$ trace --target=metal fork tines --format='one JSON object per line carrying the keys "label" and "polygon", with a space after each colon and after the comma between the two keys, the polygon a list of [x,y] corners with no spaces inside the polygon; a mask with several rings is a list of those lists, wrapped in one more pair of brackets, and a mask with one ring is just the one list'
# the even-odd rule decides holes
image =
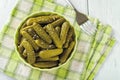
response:
{"label": "metal fork tines", "polygon": [[81,29],[85,32],[90,35],[93,35],[95,32],[97,30],[95,25],[90,21],[89,20],[87,16],[79,12],[69,0],[66,0],[67,3],[75,10],[76,14],[76,20],[78,24],[79,24]]}
{"label": "metal fork tines", "polygon": [[96,30],[96,28],[94,24],[92,24],[88,19],[88,21],[84,23],[81,25],[80,24],[81,29],[85,31],[86,33],[90,34],[94,34]]}

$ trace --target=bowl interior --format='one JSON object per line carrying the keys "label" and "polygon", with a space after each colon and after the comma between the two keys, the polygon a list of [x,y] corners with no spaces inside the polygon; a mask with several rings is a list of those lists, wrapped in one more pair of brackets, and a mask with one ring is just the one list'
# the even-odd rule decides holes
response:
{"label": "bowl interior", "polygon": [[[34,69],[43,70],[47,70],[56,69],[61,67],[68,63],[71,58],[75,52],[76,48],[77,41],[76,32],[74,28],[75,35],[75,45],[73,50],[70,56],[65,63],[62,64],[58,66],[47,69],[43,69],[36,67],[35,67],[31,65],[27,62],[25,61],[27,60],[23,59],[18,50],[18,46],[17,48],[19,40],[20,39],[19,32],[22,26],[27,20],[28,19],[33,17],[42,16],[47,15],[45,16],[52,14],[56,14],[63,17],[65,20],[69,22],[69,20],[68,20],[61,15],[57,13],[51,12],[37,12],[39,13],[35,13],[30,15],[23,20],[19,26],[16,32],[14,40],[15,40],[15,50],[16,50],[18,55],[23,62],[27,65],[33,68]],[[73,26],[71,27],[75,28]],[[71,25],[70,22],[69,24]]]}

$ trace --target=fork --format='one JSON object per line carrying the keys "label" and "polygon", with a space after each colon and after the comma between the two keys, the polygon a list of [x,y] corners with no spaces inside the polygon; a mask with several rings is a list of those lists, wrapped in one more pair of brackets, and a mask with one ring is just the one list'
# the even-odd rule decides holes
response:
{"label": "fork", "polygon": [[81,29],[89,35],[92,35],[96,32],[97,28],[96,30],[96,25],[95,25],[90,21],[89,20],[87,16],[79,12],[72,3],[71,1],[67,0],[65,1],[75,10],[76,14],[76,20],[78,24],[79,24]]}

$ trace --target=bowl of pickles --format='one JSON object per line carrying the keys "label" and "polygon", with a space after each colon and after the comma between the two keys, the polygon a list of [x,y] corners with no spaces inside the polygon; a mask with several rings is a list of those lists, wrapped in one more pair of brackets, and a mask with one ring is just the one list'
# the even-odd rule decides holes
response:
{"label": "bowl of pickles", "polygon": [[71,26],[68,20],[67,21],[64,17],[57,13],[47,12],[38,12],[40,13],[35,13],[31,15],[30,15],[22,21],[16,32],[15,37],[15,42],[16,50],[19,56],[24,63],[32,67],[33,68],[41,70],[42,69],[49,69],[58,68],[63,65],[67,63],[69,61],[73,54],[75,50],[76,42],[76,37],[74,27]]}

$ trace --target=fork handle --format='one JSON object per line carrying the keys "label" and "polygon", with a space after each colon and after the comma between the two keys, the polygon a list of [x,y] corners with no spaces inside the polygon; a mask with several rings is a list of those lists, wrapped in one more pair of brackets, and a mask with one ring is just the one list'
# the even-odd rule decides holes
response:
{"label": "fork handle", "polygon": [[[80,25],[87,21],[88,20],[87,16],[77,10],[73,4],[70,0],[66,0],[67,3],[75,10],[77,17],[76,19],[80,22],[78,24]],[[79,16],[78,14],[79,12]]]}
{"label": "fork handle", "polygon": [[75,6],[73,5],[71,1],[67,0],[66,1],[72,8],[76,10]]}

